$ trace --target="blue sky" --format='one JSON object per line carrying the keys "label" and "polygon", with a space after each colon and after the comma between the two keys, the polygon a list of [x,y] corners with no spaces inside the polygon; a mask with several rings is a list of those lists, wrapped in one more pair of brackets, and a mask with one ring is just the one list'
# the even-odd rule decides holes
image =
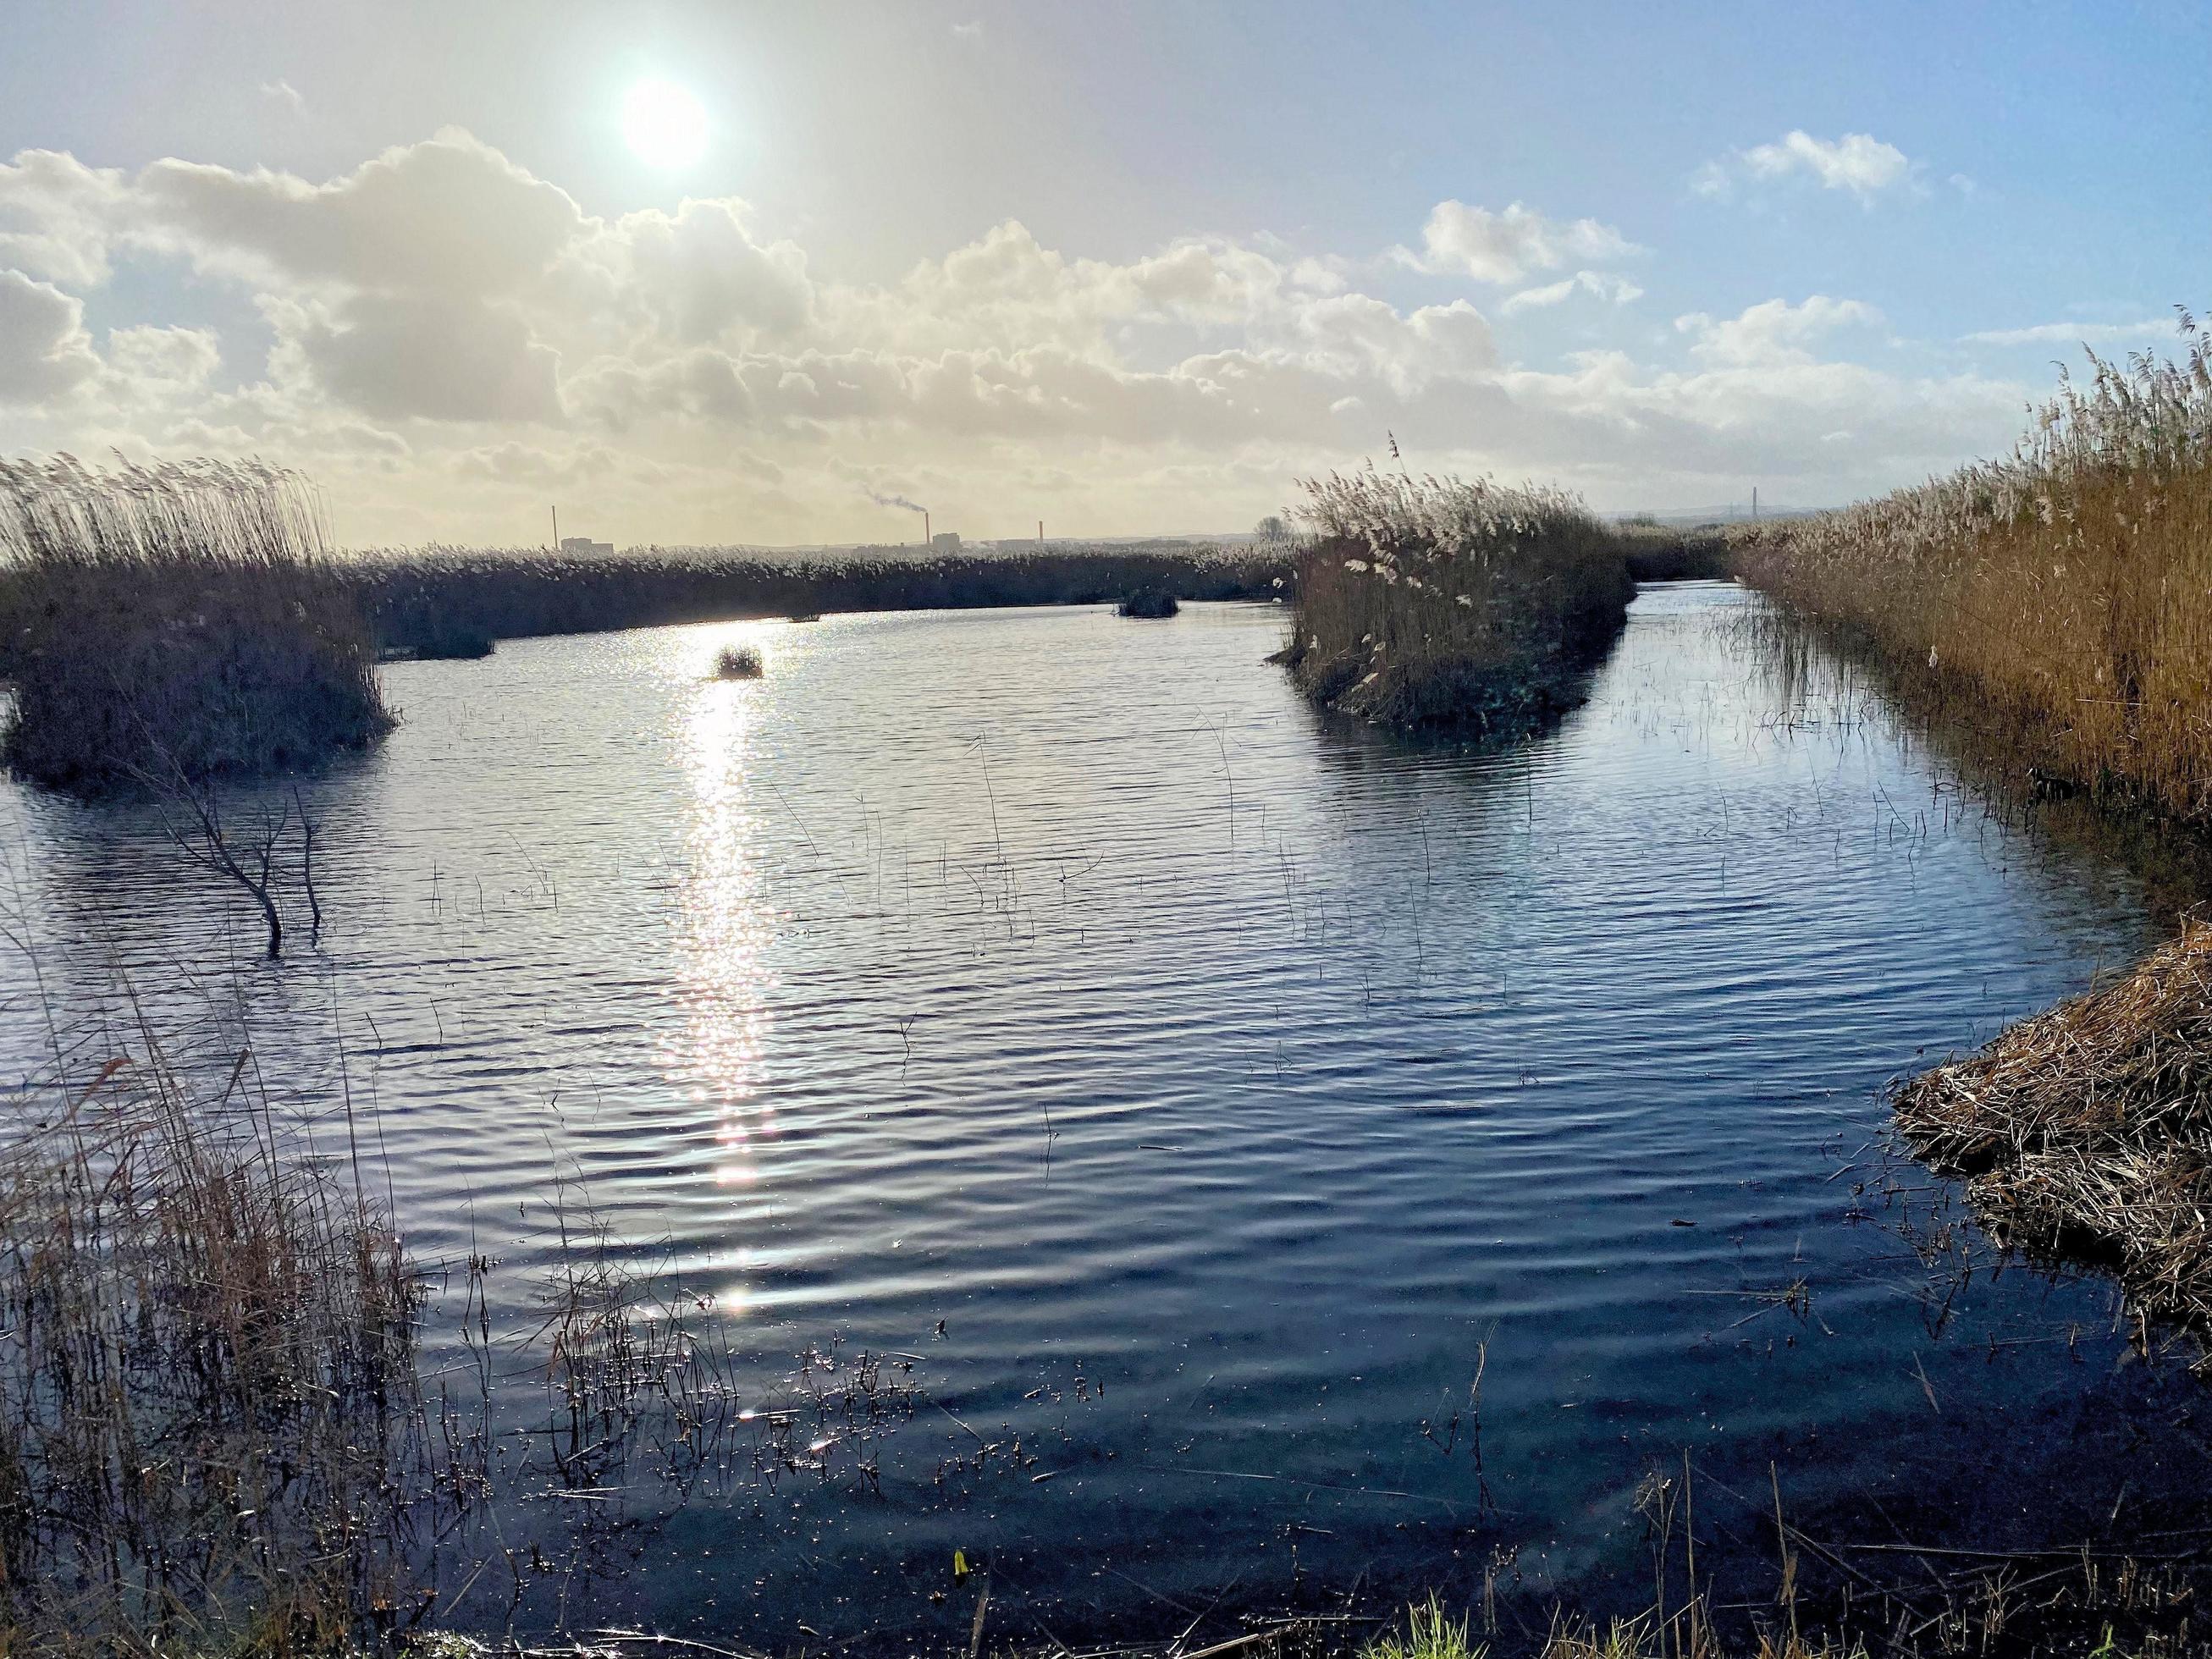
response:
{"label": "blue sky", "polygon": [[[0,286],[0,448],[254,449],[322,478],[347,539],[525,539],[549,495],[593,503],[599,532],[629,540],[842,540],[901,532],[877,496],[923,497],[975,535],[1013,534],[1041,516],[1069,535],[1237,528],[1290,497],[1294,477],[1374,453],[1392,430],[1421,465],[1559,479],[1607,507],[1846,500],[2002,447],[2083,335],[2109,351],[2156,345],[2212,262],[2212,12],[2195,7],[681,4],[300,7],[18,3],[1,76]],[[702,154],[655,166],[624,141],[624,95],[641,81],[674,82],[705,118]]]}

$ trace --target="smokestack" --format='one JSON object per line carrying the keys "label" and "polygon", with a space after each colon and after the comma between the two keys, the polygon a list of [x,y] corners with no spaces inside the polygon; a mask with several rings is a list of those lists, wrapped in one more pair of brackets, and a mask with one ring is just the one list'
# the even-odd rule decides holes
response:
{"label": "smokestack", "polygon": [[928,512],[925,508],[925,533],[924,545],[927,549],[933,544],[930,531],[930,519]]}

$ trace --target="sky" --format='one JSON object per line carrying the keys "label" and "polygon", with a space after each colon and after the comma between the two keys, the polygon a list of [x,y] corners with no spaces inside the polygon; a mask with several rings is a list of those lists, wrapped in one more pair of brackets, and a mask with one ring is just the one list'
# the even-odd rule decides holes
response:
{"label": "sky", "polygon": [[1602,511],[1840,504],[2004,451],[2082,351],[2172,350],[2177,307],[2212,301],[2212,9],[2196,4],[1475,4],[860,3],[271,4],[11,0],[0,88],[0,454],[257,455],[312,476],[344,545],[540,543],[557,503],[563,530],[627,544],[884,543],[916,537],[920,516],[975,538],[1234,532],[1297,502],[1298,480],[1401,452],[1413,469],[1565,484]]}

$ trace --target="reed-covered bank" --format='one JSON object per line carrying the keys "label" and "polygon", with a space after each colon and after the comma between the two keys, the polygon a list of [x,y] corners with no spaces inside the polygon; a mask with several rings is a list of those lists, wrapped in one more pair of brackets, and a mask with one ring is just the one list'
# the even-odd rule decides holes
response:
{"label": "reed-covered bank", "polygon": [[1280,657],[1300,690],[1316,702],[1379,723],[1400,727],[1452,726],[1486,735],[1508,735],[1539,726],[1578,701],[1583,677],[1620,633],[1634,587],[1625,537],[1563,490],[1368,471],[1307,482],[1302,515],[1312,538],[1299,556],[1291,635]]}
{"label": "reed-covered bank", "polygon": [[1838,512],[1737,528],[1733,536],[1740,573],[1788,609],[1878,660],[1921,713],[1966,732],[1972,747],[2014,758],[2015,774],[2046,788],[2078,789],[2143,804],[2197,823],[2212,823],[2212,367],[2206,337],[2185,317],[2179,358],[2140,356],[2122,365],[2094,358],[2085,383],[2067,382],[2009,456]]}
{"label": "reed-covered bank", "polygon": [[[1793,614],[1876,667],[1908,706],[1998,787],[2151,812],[2199,832],[2212,829],[2212,343],[2185,314],[2179,356],[2091,361],[2086,381],[2066,380],[2010,454],[1838,513],[1738,528],[1733,534],[1740,573]],[[1938,1167],[1961,1177],[1992,1230],[2031,1249],[2083,1253],[2111,1265],[2142,1314],[2212,1329],[2212,1229],[2204,1223],[2212,1127],[2212,931],[2193,924],[2114,985],[2018,1024],[1977,1054],[1910,1079],[1895,1096],[1899,1124],[1913,1146]]]}
{"label": "reed-covered bank", "polygon": [[1915,1077],[1896,1096],[1899,1122],[1915,1148],[1937,1167],[1966,1181],[1971,1195],[2008,1237],[2035,1251],[2085,1253],[2111,1264],[2135,1304],[2151,1316],[2212,1332],[2212,924],[2195,921],[2118,981],[2014,1025],[1982,1050]]}
{"label": "reed-covered bank", "polygon": [[309,488],[295,475],[252,464],[180,463],[100,470],[63,457],[43,462],[0,462],[0,668],[14,683],[13,710],[0,739],[0,761],[35,781],[66,787],[100,787],[137,780],[179,783],[302,767],[372,743],[392,725],[374,679],[373,645],[354,599],[324,550],[322,523]]}
{"label": "reed-covered bank", "polygon": [[1265,599],[1285,592],[1291,572],[1287,550],[1249,546],[1093,544],[1063,545],[1042,551],[910,556],[892,548],[804,558],[740,548],[645,549],[611,556],[442,547],[356,554],[340,570],[383,647],[435,653],[447,640],[513,638],[751,617],[811,617],[830,612],[1106,603],[1150,589],[1187,600]]}

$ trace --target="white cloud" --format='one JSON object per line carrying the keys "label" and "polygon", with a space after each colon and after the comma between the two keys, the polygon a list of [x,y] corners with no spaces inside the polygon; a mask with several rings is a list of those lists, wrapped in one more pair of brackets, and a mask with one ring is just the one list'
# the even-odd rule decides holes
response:
{"label": "white cloud", "polygon": [[1642,296],[1644,290],[1630,280],[1613,273],[1583,270],[1553,283],[1516,291],[1502,303],[1500,312],[1509,314],[1528,309],[1558,306],[1577,293],[1586,293],[1615,305],[1626,305]]}
{"label": "white cloud", "polygon": [[686,199],[673,216],[653,210],[624,216],[586,249],[581,258],[604,261],[614,283],[629,289],[661,325],[680,340],[715,340],[738,326],[752,326],[776,334],[790,334],[806,320],[812,300],[804,252],[788,240],[763,246],[748,231],[746,204],[738,201]]}
{"label": "white cloud", "polygon": [[487,295],[509,293],[540,276],[584,229],[584,216],[565,191],[537,179],[465,132],[450,130],[427,142],[388,150],[351,173],[317,186],[290,174],[164,160],[148,167],[106,212],[118,237],[186,253],[204,268],[231,271],[264,282],[277,278],[387,290],[433,289],[449,295]]}
{"label": "white cloud", "polygon": [[[162,453],[256,452],[312,469],[349,540],[534,537],[544,500],[587,492],[600,532],[626,539],[838,539],[889,533],[861,485],[896,477],[972,534],[992,534],[994,515],[1104,532],[1243,522],[1279,504],[1290,478],[1372,453],[1390,429],[1428,466],[1552,477],[1616,500],[1709,499],[1748,469],[1802,501],[1827,500],[1915,475],[2006,442],[2027,388],[1972,375],[1917,380],[1837,357],[1880,314],[1863,301],[1821,297],[1683,317],[1659,356],[1595,349],[1549,369],[1516,364],[1500,331],[1511,316],[1585,297],[1613,308],[1638,297],[1637,284],[1604,267],[1640,252],[1608,225],[1444,202],[1429,217],[1419,252],[1364,258],[1263,238],[1188,237],[1123,258],[1094,258],[1051,246],[1012,220],[881,283],[839,280],[728,198],[603,217],[464,132],[389,150],[330,180],[164,160],[130,173],[33,151],[1,167],[0,384],[12,434],[44,447]],[[222,338],[162,313],[163,270],[252,305],[267,338]],[[1411,265],[1431,276],[1497,283],[1541,276],[1486,311],[1464,296],[1417,307],[1371,290]],[[127,254],[134,279],[100,295],[100,343],[85,330],[85,302]]]}
{"label": "white cloud", "polygon": [[1814,295],[1796,306],[1778,298],[1752,306],[1733,318],[1718,319],[1701,312],[1676,318],[1675,331],[1690,337],[1692,354],[1706,362],[1741,366],[1803,364],[1813,361],[1809,347],[1816,340],[1841,328],[1879,325],[1881,313],[1865,302]]}
{"label": "white cloud", "polygon": [[2176,321],[2172,316],[2115,323],[2056,322],[2009,329],[1974,331],[1960,337],[1963,343],[2001,346],[2038,344],[2078,346],[2112,345],[2172,339],[2179,331]]}
{"label": "white cloud", "polygon": [[140,389],[188,390],[206,386],[220,365],[220,349],[215,333],[208,329],[143,325],[110,331],[106,355],[108,367],[126,385]]}
{"label": "white cloud", "polygon": [[288,81],[282,78],[260,83],[258,89],[264,97],[297,113],[304,111],[305,100],[302,94]]}
{"label": "white cloud", "polygon": [[0,266],[76,288],[104,283],[109,276],[107,220],[112,217],[125,191],[123,175],[116,171],[92,169],[65,153],[27,149],[0,167]]}
{"label": "white cloud", "polygon": [[0,270],[0,404],[38,404],[76,389],[96,373],[100,364],[82,325],[82,304],[50,283],[35,281],[19,271]]}
{"label": "white cloud", "polygon": [[1516,201],[1498,213],[1453,199],[1435,205],[1424,228],[1421,251],[1398,250],[1400,258],[1425,271],[1469,276],[1481,281],[1501,283],[1516,281],[1528,271],[1556,269],[1572,261],[1607,262],[1642,252],[1613,228],[1589,218],[1565,222],[1553,220]]}
{"label": "white cloud", "polygon": [[980,19],[955,23],[951,26],[951,31],[956,37],[969,40],[981,40],[984,31],[984,25]]}
{"label": "white cloud", "polygon": [[1825,188],[1848,191],[1869,206],[1882,193],[1915,185],[1917,167],[1899,148],[1863,133],[1848,133],[1835,140],[1820,138],[1795,129],[1780,138],[1704,165],[1692,182],[1698,192],[1724,199],[1733,195],[1739,185],[1805,176]]}

